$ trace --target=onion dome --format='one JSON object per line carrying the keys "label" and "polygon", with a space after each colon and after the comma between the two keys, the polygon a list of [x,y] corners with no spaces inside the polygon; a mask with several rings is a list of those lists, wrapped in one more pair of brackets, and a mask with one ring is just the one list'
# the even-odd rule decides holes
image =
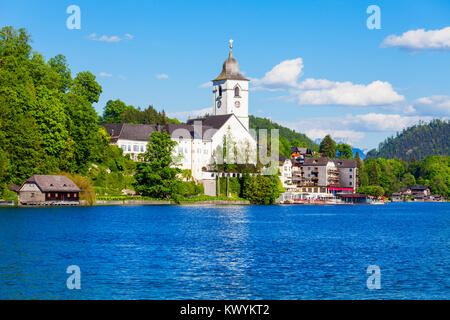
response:
{"label": "onion dome", "polygon": [[224,62],[222,71],[220,75],[213,80],[214,81],[227,80],[229,79],[234,80],[240,80],[249,81],[249,79],[247,79],[240,73],[239,69],[239,65],[235,58],[234,58],[232,50],[233,46],[232,47],[233,40],[230,40],[230,50],[228,59]]}

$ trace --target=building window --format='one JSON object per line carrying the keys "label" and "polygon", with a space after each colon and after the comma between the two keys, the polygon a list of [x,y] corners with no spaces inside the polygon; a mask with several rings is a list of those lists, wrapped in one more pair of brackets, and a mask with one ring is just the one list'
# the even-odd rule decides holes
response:
{"label": "building window", "polygon": [[135,152],[139,152],[139,145],[133,145],[133,151]]}
{"label": "building window", "polygon": [[352,182],[350,182],[349,184],[351,187],[352,183]]}
{"label": "building window", "polygon": [[140,149],[142,153],[143,151],[144,153],[144,145],[141,145]]}
{"label": "building window", "polygon": [[352,179],[352,175],[349,175],[349,178]]}
{"label": "building window", "polygon": [[220,84],[219,86],[219,97],[223,96],[222,95],[222,88]]}
{"label": "building window", "polygon": [[352,172],[352,168],[351,169],[350,167],[349,172]]}
{"label": "building window", "polygon": [[31,197],[34,198],[35,194],[36,193],[31,193]]}
{"label": "building window", "polygon": [[74,198],[77,198],[77,194],[75,192],[74,194]]}
{"label": "building window", "polygon": [[67,193],[67,196],[69,199],[71,195],[69,194],[71,193]]}
{"label": "building window", "polygon": [[131,152],[131,145],[128,145],[128,151]]}
{"label": "building window", "polygon": [[234,89],[234,96],[236,97],[240,97],[240,91],[238,86],[237,85]]}
{"label": "building window", "polygon": [[121,145],[121,147],[125,152],[127,148],[126,145]]}

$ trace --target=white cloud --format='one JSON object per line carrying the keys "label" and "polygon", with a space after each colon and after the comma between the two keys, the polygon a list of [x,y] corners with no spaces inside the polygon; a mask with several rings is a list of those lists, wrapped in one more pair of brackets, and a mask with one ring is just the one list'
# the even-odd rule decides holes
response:
{"label": "white cloud", "polygon": [[429,121],[433,117],[415,116],[407,116],[396,114],[370,113],[355,115],[350,114],[334,117],[319,117],[303,119],[295,122],[289,121],[275,121],[299,132],[303,132],[312,139],[323,138],[326,134],[330,134],[335,140],[348,143],[354,145],[366,137],[367,133],[386,132],[395,132],[418,123],[420,120],[425,121]]}
{"label": "white cloud", "polygon": [[335,82],[323,79],[307,79],[298,85],[300,90],[296,91],[297,101],[299,105],[336,105],[359,106],[383,105],[404,101],[404,96],[398,94],[392,87],[390,83],[377,80],[367,85],[359,84],[354,84],[350,82]]}
{"label": "white cloud", "polygon": [[167,113],[167,116],[171,118],[176,118],[181,121],[186,121],[187,119],[198,118],[196,117],[201,117],[207,114],[212,114],[212,108],[211,107],[207,108],[187,111],[171,112]]}
{"label": "white cloud", "polygon": [[450,50],[450,27],[446,27],[439,30],[431,30],[427,31],[423,29],[413,30],[408,31],[399,36],[394,35],[390,35],[382,42],[381,47],[397,47],[402,49],[411,50]]}
{"label": "white cloud", "polygon": [[[98,37],[96,33],[93,33],[89,35],[89,39],[96,41],[105,42],[119,42],[123,40],[124,40],[124,38],[114,35],[112,36],[103,35],[99,37]],[[129,40],[130,40],[134,38],[131,34],[125,34],[125,39],[126,39]]]}
{"label": "white cloud", "polygon": [[211,82],[207,82],[202,84],[197,87],[199,88],[208,88],[212,87],[212,82],[210,81]]}
{"label": "white cloud", "polygon": [[99,75],[101,77],[112,77],[112,74],[104,72],[100,72]]}
{"label": "white cloud", "polygon": [[160,79],[167,79],[170,77],[166,74],[159,74],[155,76],[157,77],[155,78]]}
{"label": "white cloud", "polygon": [[333,140],[352,145],[354,145],[360,141],[365,137],[365,133],[356,131],[348,130],[336,130],[314,129],[308,129],[305,133],[310,139],[314,140],[319,139],[323,139],[329,133],[333,139]]}
{"label": "white cloud", "polygon": [[387,105],[399,102],[404,101],[404,97],[396,92],[390,83],[378,80],[366,85],[362,84],[355,84],[351,82],[340,82],[323,79],[317,79],[309,78],[299,83],[299,78],[302,74],[303,67],[304,67],[302,58],[283,61],[274,67],[261,79],[252,79],[253,90],[278,91],[284,90],[289,92],[289,96],[277,97],[290,102],[295,102],[301,105],[331,105],[364,106]]}
{"label": "white cloud", "polygon": [[297,87],[297,82],[302,73],[303,66],[303,62],[302,58],[295,58],[297,59],[287,60],[283,61],[274,67],[268,72],[265,75],[262,79],[252,79],[253,89],[255,90],[259,90],[276,91],[289,88]]}
{"label": "white cloud", "polygon": [[405,113],[412,114],[436,116],[439,117],[439,116],[450,117],[450,96],[438,95],[434,95],[436,96],[425,97],[414,100],[411,105],[407,107]]}

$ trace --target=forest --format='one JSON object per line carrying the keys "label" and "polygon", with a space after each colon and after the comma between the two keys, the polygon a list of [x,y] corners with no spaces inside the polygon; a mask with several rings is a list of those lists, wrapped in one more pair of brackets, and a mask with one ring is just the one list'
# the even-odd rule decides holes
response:
{"label": "forest", "polygon": [[396,137],[390,137],[378,145],[378,150],[374,149],[369,151],[366,156],[368,158],[397,158],[406,160],[410,162],[417,160],[422,160],[428,156],[433,155],[450,155],[450,121],[435,119],[427,123],[422,123],[406,128],[401,132],[397,133]]}
{"label": "forest", "polygon": [[268,129],[268,138],[270,138],[270,130],[275,129],[279,129],[279,154],[290,158],[291,152],[291,146],[300,147],[306,147],[314,151],[318,151],[318,145],[316,144],[309,138],[306,135],[280,125],[268,119],[264,118],[256,117],[249,114],[249,124],[251,129],[254,129],[258,132],[259,129]]}

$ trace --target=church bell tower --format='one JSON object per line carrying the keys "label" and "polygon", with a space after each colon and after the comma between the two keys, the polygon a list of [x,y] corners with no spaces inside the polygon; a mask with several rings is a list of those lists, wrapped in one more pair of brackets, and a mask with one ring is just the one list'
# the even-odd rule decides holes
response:
{"label": "church bell tower", "polygon": [[242,75],[239,70],[239,65],[233,55],[233,40],[230,40],[230,50],[228,59],[224,62],[221,74],[213,80],[213,105],[214,115],[234,114],[244,126],[249,131],[248,104],[248,94],[249,80]]}

